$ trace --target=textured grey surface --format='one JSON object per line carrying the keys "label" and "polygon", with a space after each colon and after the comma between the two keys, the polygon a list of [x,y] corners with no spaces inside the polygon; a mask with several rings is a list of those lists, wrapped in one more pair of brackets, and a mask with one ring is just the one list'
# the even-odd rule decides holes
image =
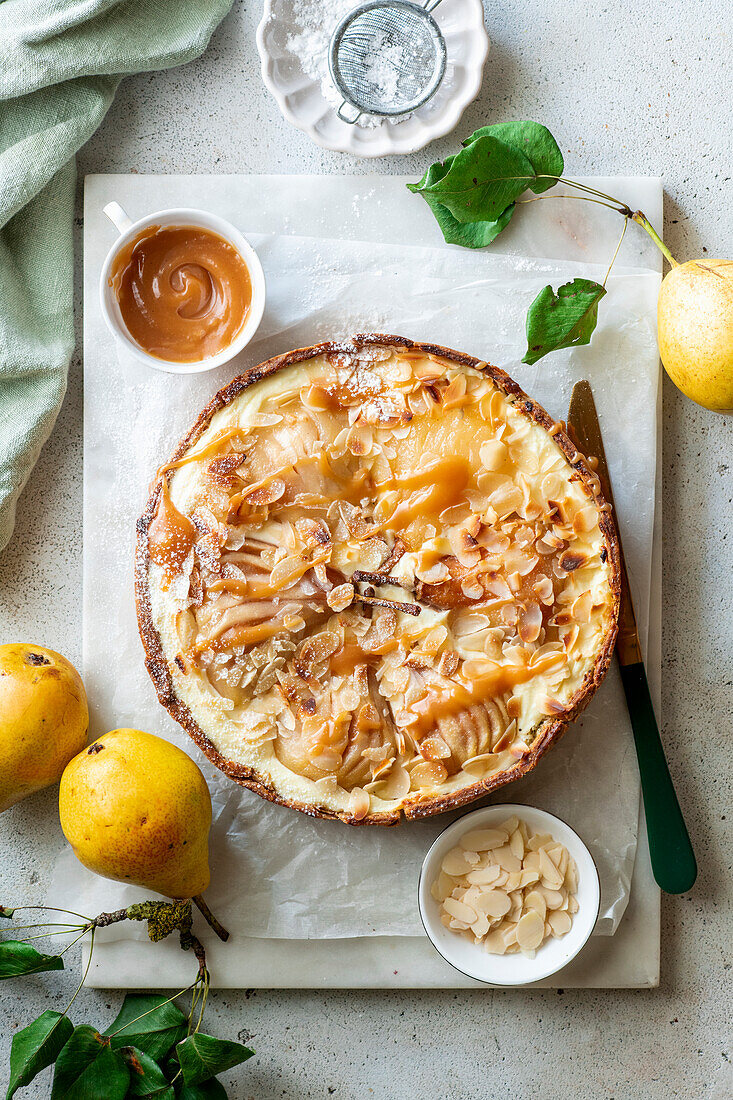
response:
{"label": "textured grey surface", "polygon": [[[568,1100],[684,1097],[726,1100],[733,1095],[731,1016],[730,714],[733,650],[730,573],[733,421],[696,408],[664,381],[664,736],[673,772],[697,851],[701,874],[691,895],[663,899],[662,985],[654,991],[481,991],[473,993],[222,993],[212,995],[206,1014],[209,1030],[253,1041],[258,1057],[225,1076],[233,1100],[381,1097],[476,1100],[490,1096]],[[729,75],[732,57],[729,0],[689,0],[673,7],[659,0],[635,8],[621,0],[591,6],[582,0],[486,0],[487,25],[493,42],[481,97],[468,111],[455,135],[412,157],[365,163],[320,150],[284,122],[260,81],[254,38],[260,4],[236,4],[203,59],[181,70],[125,80],[105,123],[79,157],[79,171],[212,172],[416,172],[451,151],[460,139],[482,123],[529,116],[547,123],[561,140],[569,173],[648,173],[665,177],[665,238],[677,258],[732,254]],[[62,414],[20,501],[16,535],[0,560],[0,640],[36,640],[80,660],[81,372],[76,358]],[[38,901],[60,841],[54,792],[45,792],[0,817],[2,902]],[[31,978],[1,988],[0,1082],[5,1080],[10,1034],[44,1008],[64,1005],[73,987],[73,972]],[[100,1025],[112,1017],[120,997],[91,991],[81,995],[73,1017]],[[21,1095],[44,1098],[51,1092],[47,1075]]]}

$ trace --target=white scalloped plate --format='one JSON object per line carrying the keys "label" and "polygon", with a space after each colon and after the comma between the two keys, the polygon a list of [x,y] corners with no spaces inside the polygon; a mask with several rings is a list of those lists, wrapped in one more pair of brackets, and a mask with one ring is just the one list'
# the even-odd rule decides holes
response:
{"label": "white scalloped plate", "polygon": [[[264,82],[275,98],[284,117],[322,147],[365,157],[412,153],[453,130],[467,106],[476,98],[480,89],[484,65],[489,49],[489,39],[485,28],[482,0],[445,0],[432,12],[445,38],[447,50],[446,76],[432,99],[403,120],[370,127],[348,124],[337,118],[335,106],[324,96],[319,81],[305,73],[296,54],[288,46],[288,40],[301,30],[295,15],[298,0],[265,0],[263,17],[257,31],[257,42]],[[334,27],[339,20],[336,12]]]}

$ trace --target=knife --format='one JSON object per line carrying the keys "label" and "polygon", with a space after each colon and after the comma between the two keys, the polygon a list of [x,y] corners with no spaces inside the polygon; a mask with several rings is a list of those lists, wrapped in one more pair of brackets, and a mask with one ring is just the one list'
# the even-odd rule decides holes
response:
{"label": "knife", "polygon": [[[697,878],[697,864],[667,764],[648,686],[624,556],[619,536],[621,584],[619,618],[616,650],[637,752],[652,868],[657,883],[666,893],[677,894],[689,891]],[[583,454],[597,458],[597,473],[606,500],[615,508],[606,457],[597,413],[590,384],[585,379],[574,386],[569,407],[568,424],[575,443]]]}

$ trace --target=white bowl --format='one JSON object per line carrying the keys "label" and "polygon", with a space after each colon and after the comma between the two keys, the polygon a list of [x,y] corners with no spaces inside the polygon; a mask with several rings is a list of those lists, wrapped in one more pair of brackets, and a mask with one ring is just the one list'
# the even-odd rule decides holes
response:
{"label": "white bowl", "polygon": [[[117,203],[110,203],[103,209],[120,234],[108,252],[102,267],[99,286],[101,309],[106,324],[115,337],[134,357],[152,368],[173,374],[186,375],[199,373],[211,370],[231,360],[251,341],[261,321],[265,307],[266,291],[264,272],[257,254],[246,238],[234,225],[222,218],[207,211],[193,208],[173,208],[157,211],[133,222]],[[194,226],[210,230],[223,238],[239,252],[248,268],[252,289],[250,308],[243,327],[234,340],[217,354],[195,362],[179,362],[164,360],[149,354],[132,338],[123,320],[115,292],[109,284],[111,267],[120,250],[143,230],[151,225],[170,226]]]}
{"label": "white bowl", "polygon": [[[256,33],[264,83],[275,98],[284,117],[324,148],[369,157],[411,153],[454,130],[465,109],[478,95],[489,45],[482,0],[443,0],[432,13],[444,36],[447,49],[446,75],[433,97],[404,120],[385,121],[373,127],[350,125],[337,117],[336,111],[341,101],[333,88],[326,97],[319,80],[305,72],[288,41],[302,29],[297,17],[297,0],[265,0],[263,17]],[[326,43],[344,13],[341,4],[334,4],[329,25],[318,32]]]}
{"label": "white bowl", "polygon": [[[513,804],[498,804],[471,812],[449,826],[439,835],[425,857],[419,880],[419,910],[424,927],[435,948],[447,962],[466,975],[491,985],[510,986],[525,985],[545,978],[561,969],[577,955],[590,937],[597,920],[600,904],[600,888],[597,870],[589,850],[577,834],[559,818],[533,807]],[[440,920],[440,907],[430,893],[432,884],[437,877],[444,857],[458,843],[461,836],[470,829],[494,827],[511,815],[524,819],[535,832],[549,833],[566,848],[576,863],[578,871],[578,912],[574,915],[571,929],[564,937],[548,939],[537,951],[534,958],[518,953],[503,955],[490,954],[481,944],[475,944],[443,925]]]}

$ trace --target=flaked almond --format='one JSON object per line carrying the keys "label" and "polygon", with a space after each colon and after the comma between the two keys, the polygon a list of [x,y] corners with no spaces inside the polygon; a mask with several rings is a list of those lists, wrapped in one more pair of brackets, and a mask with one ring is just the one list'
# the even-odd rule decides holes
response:
{"label": "flaked almond", "polygon": [[468,925],[473,923],[477,917],[477,911],[465,903],[450,896],[445,898],[443,905],[446,912],[456,920],[464,921]]}
{"label": "flaked almond", "polygon": [[513,853],[508,845],[493,849],[493,856],[497,863],[505,870],[510,873],[514,871],[520,871],[522,867],[521,861]]}
{"label": "flaked almond", "polygon": [[433,899],[443,904],[442,923],[454,931],[466,934],[472,942],[484,945],[488,951],[501,954],[521,950],[531,958],[547,937],[565,935],[572,925],[572,916],[578,909],[577,899],[569,887],[577,887],[577,869],[566,848],[549,834],[533,834],[525,821],[514,815],[496,828],[472,830],[466,833],[444,859],[441,871],[431,889]]}
{"label": "flaked almond", "polygon": [[352,814],[355,820],[363,820],[369,812],[371,801],[370,795],[363,789],[355,787],[352,792]]}
{"label": "flaked almond", "polygon": [[473,885],[486,886],[496,882],[502,874],[501,868],[496,864],[486,866],[471,870],[466,877],[468,882]]}
{"label": "flaked almond", "polygon": [[353,584],[345,583],[334,588],[327,594],[326,601],[329,607],[336,613],[341,612],[353,602],[355,590]]}
{"label": "flaked almond", "polygon": [[552,890],[557,890],[562,885],[563,877],[547,853],[545,849],[540,849],[539,856],[539,869],[543,881],[543,885]]}
{"label": "flaked almond", "polygon": [[412,768],[410,772],[410,778],[411,788],[418,789],[429,787],[438,787],[444,782],[447,777],[447,772],[445,767],[438,761],[425,761]]}
{"label": "flaked almond", "polygon": [[505,444],[501,440],[493,439],[483,443],[479,451],[479,457],[486,470],[495,471],[501,469],[507,458],[507,449]]}
{"label": "flaked almond", "polygon": [[543,885],[537,885],[536,890],[545,898],[546,904],[548,909],[558,909],[563,904],[564,896],[560,890],[549,889]]}
{"label": "flaked almond", "polygon": [[517,925],[516,932],[517,942],[522,950],[534,950],[541,944],[544,937],[544,918],[535,910],[530,910],[522,916]]}
{"label": "flaked almond", "polygon": [[536,890],[530,890],[525,894],[523,904],[526,910],[536,910],[544,921],[547,911],[547,905],[546,900],[542,894]]}
{"label": "flaked almond", "polygon": [[485,775],[493,769],[499,766],[500,760],[499,756],[494,753],[485,753],[470,758],[465,761],[462,766],[463,770],[472,776],[481,777]]}
{"label": "flaked almond", "polygon": [[470,831],[463,835],[459,842],[462,848],[480,852],[489,850],[499,848],[506,844],[508,839],[508,835],[504,830],[492,829]]}
{"label": "flaked almond", "polygon": [[493,918],[498,918],[503,916],[508,913],[511,906],[511,902],[507,893],[501,890],[494,889],[484,893],[476,900],[476,906],[478,910]]}
{"label": "flaked almond", "polygon": [[557,937],[565,935],[570,930],[572,923],[571,917],[565,912],[558,910],[550,912],[548,919],[553,935]]}
{"label": "flaked almond", "polygon": [[441,865],[442,869],[445,873],[454,877],[459,877],[467,873],[472,869],[472,865],[466,857],[464,850],[460,848],[453,848],[444,858]]}
{"label": "flaked almond", "polygon": [[515,855],[517,859],[522,860],[525,853],[523,837],[518,827],[511,835],[509,839],[509,845],[511,852]]}

